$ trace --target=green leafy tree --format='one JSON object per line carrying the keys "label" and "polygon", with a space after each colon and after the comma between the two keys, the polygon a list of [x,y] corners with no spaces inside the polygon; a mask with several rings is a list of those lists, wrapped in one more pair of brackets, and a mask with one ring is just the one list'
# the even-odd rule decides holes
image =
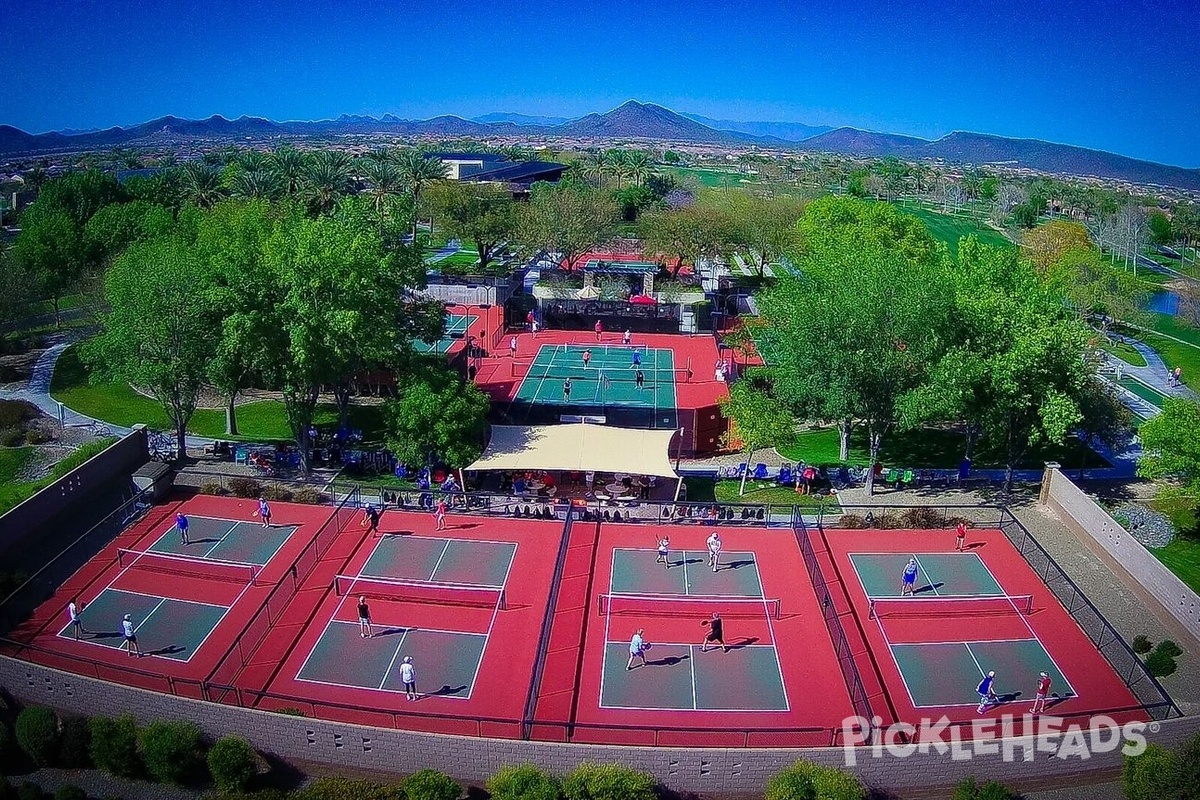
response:
{"label": "green leafy tree", "polygon": [[474,242],[479,258],[481,272],[485,271],[490,262],[506,244],[513,240],[517,227],[517,208],[510,192],[502,186],[444,181],[431,187],[428,196],[434,219],[441,232],[450,237]]}
{"label": "green leafy tree", "polygon": [[142,241],[169,233],[175,225],[175,218],[171,210],[163,206],[144,201],[125,202],[106,205],[90,218],[84,227],[85,246],[97,262],[105,264],[120,255],[128,245],[136,241]]}
{"label": "green leafy tree", "polygon": [[1068,251],[1094,249],[1088,231],[1082,224],[1061,220],[1053,220],[1026,232],[1021,239],[1021,254],[1043,272],[1050,270]]}
{"label": "green leafy tree", "polygon": [[433,158],[418,150],[404,150],[396,154],[395,162],[399,170],[401,183],[407,188],[413,210],[412,229],[412,236],[415,243],[417,232],[417,225],[422,209],[421,201],[423,191],[433,182],[445,179],[449,173],[449,167],[438,159]]}
{"label": "green leafy tree", "polygon": [[1161,413],[1147,421],[1138,429],[1144,451],[1138,463],[1138,475],[1150,479],[1171,481],[1190,497],[1200,496],[1200,404],[1188,399],[1168,398]]}
{"label": "green leafy tree", "polygon": [[38,207],[36,203],[22,214],[21,230],[13,249],[13,260],[35,281],[42,295],[50,299],[53,304],[56,324],[60,323],[60,300],[77,286],[89,264],[89,252],[81,231],[68,212],[60,208]]}
{"label": "green leafy tree", "polygon": [[102,333],[85,345],[85,358],[97,368],[96,374],[143,388],[159,401],[175,429],[180,454],[186,452],[186,428],[195,410],[211,355],[218,341],[218,329],[213,325],[207,290],[211,273],[188,242],[178,237],[165,237],[132,245],[114,263],[105,277],[105,297],[110,310],[102,316]]}
{"label": "green leafy tree", "polygon": [[786,407],[773,396],[770,386],[762,379],[747,378],[731,385],[728,396],[720,400],[723,415],[733,423],[727,435],[726,445],[737,444],[746,455],[747,469],[743,471],[739,494],[745,494],[746,477],[758,449],[785,445],[794,438],[796,425],[795,420]]}
{"label": "green leafy tree", "polygon": [[1160,745],[1151,743],[1147,745],[1143,752],[1135,756],[1125,756],[1122,771],[1122,782],[1126,798],[1130,800],[1159,800],[1182,797],[1177,790],[1175,784],[1179,766],[1177,757],[1174,753]]}
{"label": "green leafy tree", "polygon": [[731,225],[731,236],[733,243],[748,251],[760,277],[764,275],[766,266],[798,250],[801,241],[798,223],[804,214],[806,202],[785,196],[767,198],[743,193],[734,193],[726,196],[725,202]]}
{"label": "green leafy tree", "polygon": [[433,375],[402,388],[399,398],[386,402],[384,411],[388,446],[401,462],[409,464],[424,464],[439,460],[458,467],[464,467],[476,460],[482,452],[487,428],[488,399],[474,383],[465,383],[453,374]]}
{"label": "green leafy tree", "polygon": [[199,162],[189,162],[183,166],[181,175],[183,190],[190,201],[201,208],[210,208],[226,196],[226,192],[222,185],[221,174],[215,167]]}
{"label": "green leafy tree", "polygon": [[462,787],[450,777],[441,772],[431,769],[423,769],[405,778],[402,784],[406,800],[459,800],[462,792]]}
{"label": "green leafy tree", "polygon": [[295,200],[300,198],[301,188],[305,182],[308,157],[303,153],[290,146],[283,146],[272,152],[266,159],[266,168],[275,178],[284,197]]}
{"label": "green leafy tree", "polygon": [[573,269],[580,257],[599,244],[609,239],[615,230],[617,210],[611,199],[598,191],[582,186],[540,184],[535,186],[530,201],[521,208],[518,224],[518,235],[523,244],[533,251],[544,250],[558,254],[566,263],[567,269]]}
{"label": "green leafy tree", "polygon": [[160,782],[181,785],[193,780],[200,774],[204,764],[203,736],[200,730],[194,723],[183,721],[158,721],[149,724],[140,730],[138,739],[144,765],[151,777]]}
{"label": "green leafy tree", "polygon": [[242,737],[226,734],[216,741],[208,752],[206,758],[209,771],[217,788],[226,793],[244,792],[257,774],[257,755],[250,743]]}
{"label": "green leafy tree", "polygon": [[334,208],[340,199],[350,194],[353,188],[353,180],[350,155],[337,151],[320,150],[307,159],[299,189],[299,196],[306,204],[310,213],[316,216],[330,213]]}
{"label": "green leafy tree", "polygon": [[[952,288],[944,253],[922,227],[917,229],[891,206],[847,197],[830,197],[811,204],[800,227],[805,234],[805,248],[799,260],[803,278],[784,277],[760,299],[761,314],[776,333],[777,364],[772,373],[777,394],[799,418],[837,422],[845,435],[854,421],[867,427],[871,467],[877,462],[884,437],[898,424],[905,396],[922,386],[930,368],[943,354],[952,317]],[[873,468],[868,474],[867,491],[873,491]]]}
{"label": "green leafy tree", "polygon": [[1163,245],[1169,245],[1174,243],[1176,237],[1173,228],[1171,218],[1161,212],[1156,211],[1149,214],[1148,223],[1151,241],[1156,244]]}
{"label": "green leafy tree", "polygon": [[648,211],[640,220],[639,229],[646,252],[666,261],[675,263],[669,265],[672,275],[677,276],[684,263],[694,264],[702,258],[716,258],[729,249],[732,236],[730,219],[724,209],[708,205],[693,205],[676,209]]}
{"label": "green leafy tree", "polygon": [[1150,314],[1144,310],[1150,294],[1146,282],[1123,270],[1113,268],[1096,248],[1072,249],[1061,254],[1043,275],[1051,285],[1083,319],[1101,328],[1105,328],[1113,321],[1122,321],[1139,325],[1151,324]]}

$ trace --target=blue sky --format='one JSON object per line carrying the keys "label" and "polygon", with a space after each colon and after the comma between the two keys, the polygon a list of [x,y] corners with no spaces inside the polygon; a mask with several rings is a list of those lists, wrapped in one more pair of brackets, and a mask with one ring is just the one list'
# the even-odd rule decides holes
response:
{"label": "blue sky", "polygon": [[631,98],[719,118],[852,126],[930,137],[961,129],[1066,142],[1189,167],[1200,166],[1200,46],[1200,3],[1005,0],[1001,2],[740,2],[736,0],[553,2],[402,0],[285,2],[36,0],[6,4],[0,23],[0,63],[4,64],[0,122],[31,131],[133,124],[167,114],[189,117],[256,115],[279,119],[309,119],[360,113],[425,117],[447,112],[470,116],[495,111],[572,116],[609,109]]}

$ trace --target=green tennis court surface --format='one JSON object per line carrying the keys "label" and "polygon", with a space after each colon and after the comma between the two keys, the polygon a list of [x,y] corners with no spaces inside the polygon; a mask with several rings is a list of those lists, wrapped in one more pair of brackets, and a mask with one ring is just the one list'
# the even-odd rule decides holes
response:
{"label": "green tennis court surface", "polygon": [[717,572],[712,572],[708,565],[708,553],[704,551],[670,551],[669,556],[670,568],[656,562],[657,554],[654,549],[631,549],[615,548],[612,555],[611,592],[618,594],[762,598],[763,590],[754,554],[750,552],[725,551],[721,553]]}
{"label": "green tennis court surface", "polygon": [[1052,693],[1058,698],[1076,696],[1070,684],[1038,639],[1013,640],[921,643],[890,645],[895,661],[914,707],[960,706],[977,705],[980,699],[975,689],[986,672],[995,671],[995,689],[1001,703],[1020,701],[1032,702],[1039,675],[1043,670],[1053,680]]}
{"label": "green tennis court surface", "polygon": [[367,562],[359,572],[364,577],[469,585],[485,587],[503,587],[515,554],[516,544],[511,542],[448,539],[436,537],[392,536],[380,539]]}
{"label": "green tennis court surface", "polygon": [[653,643],[646,655],[647,665],[626,670],[629,656],[627,642],[608,642],[606,646],[600,703],[601,708],[744,711],[788,711],[789,707],[775,645],[733,645],[728,653],[716,648],[702,654],[698,645]]}
{"label": "green tennis court surface", "polygon": [[[515,402],[584,406],[594,408],[617,406],[672,411],[676,408],[675,367],[673,351],[666,349],[599,344],[595,346],[581,345],[541,345],[514,397]],[[638,387],[636,380],[635,353],[639,360],[644,379],[643,387]],[[569,397],[564,394],[564,382],[571,379],[571,389]],[[590,360],[585,368],[583,358],[584,352],[590,352]]]}
{"label": "green tennis court surface", "polygon": [[[226,607],[129,592],[108,588],[86,605],[80,615],[85,632],[80,639],[90,644],[118,649],[124,645],[121,623],[125,614],[131,615],[141,653],[146,656],[157,656],[183,662],[188,662],[228,611]],[[60,637],[74,639],[72,627],[69,622],[59,633]]]}
{"label": "green tennis court surface", "polygon": [[177,526],[173,524],[149,548],[150,552],[178,555],[207,560],[260,565],[267,564],[299,526],[273,526],[265,528],[258,523],[188,515],[189,527],[189,544],[183,544]]}
{"label": "green tennis court surface", "polygon": [[1128,376],[1124,376],[1116,381],[1118,384],[1131,392],[1135,395],[1158,408],[1162,408],[1167,398],[1164,394],[1160,392],[1139,380]]}
{"label": "green tennis court surface", "polygon": [[1003,596],[1004,592],[980,557],[974,553],[860,553],[850,554],[850,559],[866,593],[869,598],[895,597],[901,595],[903,572],[910,558],[917,558],[919,568],[915,589],[916,593],[925,596]]}
{"label": "green tennis court surface", "polygon": [[368,639],[360,638],[358,623],[334,620],[329,625],[300,669],[296,679],[303,681],[393,692],[405,692],[399,677],[400,665],[406,656],[412,657],[418,694],[470,698],[487,637],[483,634],[375,625],[375,635]]}
{"label": "green tennis court surface", "polygon": [[413,342],[413,347],[417,352],[426,353],[446,353],[454,342],[461,340],[465,336],[466,332],[478,319],[478,315],[458,314],[449,314],[446,318],[444,332],[442,338],[432,343],[417,340]]}

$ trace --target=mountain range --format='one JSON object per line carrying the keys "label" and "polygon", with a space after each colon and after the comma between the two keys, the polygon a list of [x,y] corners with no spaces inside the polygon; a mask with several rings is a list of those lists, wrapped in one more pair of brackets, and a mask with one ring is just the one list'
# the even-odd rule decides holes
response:
{"label": "mountain range", "polygon": [[527,137],[532,135],[594,141],[639,139],[666,142],[832,153],[868,157],[894,156],[909,159],[934,159],[963,164],[1001,164],[1053,173],[1088,176],[1200,191],[1200,171],[1135,159],[1108,152],[1032,139],[1017,139],[980,133],[954,132],[935,140],[842,127],[833,129],[796,123],[737,122],[675,112],[664,107],[631,100],[609,112],[588,114],[577,119],[498,113],[467,119],[449,114],[418,121],[387,114],[381,117],[344,115],[331,120],[279,122],[247,115],[233,120],[218,116],[196,121],[169,116],[133,126],[83,132],[68,131],[30,134],[11,126],[0,126],[0,156],[35,155],[39,153],[144,146],[194,139],[257,139],[380,133],[402,136],[465,137]]}

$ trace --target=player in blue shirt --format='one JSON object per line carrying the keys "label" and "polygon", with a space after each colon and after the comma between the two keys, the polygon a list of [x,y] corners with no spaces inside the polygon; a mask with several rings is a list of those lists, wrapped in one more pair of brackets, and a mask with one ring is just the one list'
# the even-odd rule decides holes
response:
{"label": "player in blue shirt", "polygon": [[635,349],[632,353],[632,359],[631,368],[638,368],[641,364],[641,356],[640,351]]}
{"label": "player in blue shirt", "polygon": [[915,583],[919,568],[916,557],[910,559],[905,568],[903,574],[903,580],[901,596],[911,595],[915,593]]}
{"label": "player in blue shirt", "polygon": [[181,512],[176,514],[176,526],[180,533],[182,540],[182,544],[186,545],[190,544],[188,533],[189,521],[187,517]]}
{"label": "player in blue shirt", "polygon": [[977,687],[977,692],[980,696],[980,702],[976,713],[983,714],[988,707],[997,703],[997,696],[994,687],[994,683],[995,671],[990,671],[981,681]]}

